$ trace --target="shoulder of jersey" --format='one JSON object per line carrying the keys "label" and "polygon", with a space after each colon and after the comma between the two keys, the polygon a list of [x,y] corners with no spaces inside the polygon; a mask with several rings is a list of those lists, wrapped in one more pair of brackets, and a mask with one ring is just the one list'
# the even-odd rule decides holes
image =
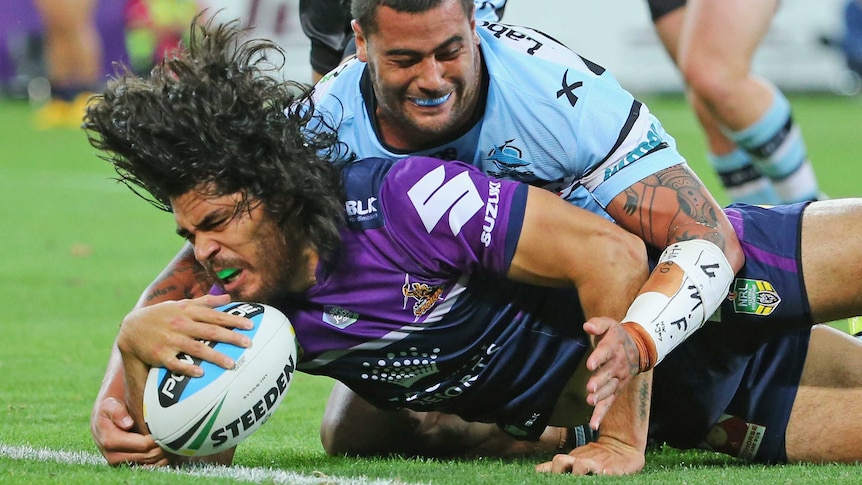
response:
{"label": "shoulder of jersey", "polygon": [[419,156],[413,156],[402,159],[397,159],[377,157],[369,157],[347,164],[342,173],[342,180],[347,198],[352,200],[380,196],[380,187],[386,182],[398,192],[402,186],[406,192],[410,185],[436,168],[454,162],[447,162],[434,158]]}
{"label": "shoulder of jersey", "polygon": [[394,159],[379,157],[367,157],[352,161],[347,163],[341,171],[341,178],[344,190],[348,197],[354,194],[361,193],[370,193],[375,192],[392,168],[398,161]]}
{"label": "shoulder of jersey", "polygon": [[351,89],[355,89],[365,65],[356,56],[344,61],[331,71],[323,76],[314,87],[314,98],[316,102],[320,99],[322,95],[332,92],[341,86],[346,82],[351,86]]}
{"label": "shoulder of jersey", "polygon": [[533,69],[514,66],[518,73],[526,73],[539,76],[546,73],[548,66],[558,65],[560,72],[566,71],[572,74],[579,73],[584,80],[603,77],[608,74],[605,68],[582,57],[577,53],[549,35],[533,28],[490,22],[482,22],[477,31],[482,40],[493,53],[504,63],[535,63],[545,65],[544,69]]}
{"label": "shoulder of jersey", "polygon": [[351,163],[346,166],[342,174],[342,180],[347,196],[362,194],[377,195],[384,182],[398,191],[402,187],[406,190],[410,188],[411,184],[433,172],[441,167],[448,167],[452,170],[459,172],[466,171],[479,171],[474,166],[458,161],[448,161],[426,156],[413,156],[400,159],[376,157],[369,157]]}
{"label": "shoulder of jersey", "polygon": [[529,56],[563,64],[577,63],[581,62],[580,56],[565,45],[539,30],[527,27],[484,21],[477,29],[483,39]]}

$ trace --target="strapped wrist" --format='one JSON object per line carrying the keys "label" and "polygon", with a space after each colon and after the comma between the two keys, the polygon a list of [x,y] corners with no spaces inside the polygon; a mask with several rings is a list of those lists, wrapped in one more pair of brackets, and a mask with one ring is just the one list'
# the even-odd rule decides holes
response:
{"label": "strapped wrist", "polygon": [[622,324],[622,328],[630,335],[636,346],[639,354],[639,372],[644,372],[650,370],[657,363],[658,357],[656,348],[652,338],[641,325],[635,322],[626,322]]}
{"label": "strapped wrist", "polygon": [[721,249],[711,242],[699,239],[674,243],[664,251],[654,271],[644,288],[631,305],[622,323],[636,323],[637,327],[623,325],[635,341],[641,354],[641,371],[658,364],[674,349],[704,324],[726,298],[734,276],[731,266]]}

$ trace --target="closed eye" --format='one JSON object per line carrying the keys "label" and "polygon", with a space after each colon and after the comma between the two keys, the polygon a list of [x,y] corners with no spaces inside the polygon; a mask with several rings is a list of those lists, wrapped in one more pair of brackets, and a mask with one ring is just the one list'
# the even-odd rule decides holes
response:
{"label": "closed eye", "polygon": [[440,61],[447,61],[456,59],[463,51],[463,46],[460,45],[456,47],[436,54],[436,58]]}
{"label": "closed eye", "polygon": [[[232,218],[219,213],[213,213],[206,216],[205,218],[195,225],[195,231],[211,232],[224,227]],[[195,237],[193,232],[185,228],[179,227],[176,230],[177,235],[189,242],[189,243],[194,244]]]}

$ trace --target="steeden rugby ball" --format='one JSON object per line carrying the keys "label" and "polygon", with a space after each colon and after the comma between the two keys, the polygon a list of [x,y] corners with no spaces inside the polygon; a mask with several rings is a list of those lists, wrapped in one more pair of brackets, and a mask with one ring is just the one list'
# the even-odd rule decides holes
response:
{"label": "steeden rugby ball", "polygon": [[251,330],[234,330],[248,335],[253,344],[247,349],[228,344],[207,342],[212,348],[233,358],[236,364],[235,369],[227,370],[213,364],[181,353],[178,357],[201,366],[205,374],[201,377],[190,377],[172,373],[165,368],[155,367],[150,370],[144,391],[143,404],[144,419],[156,443],[168,452],[185,456],[198,456],[214,454],[235,446],[254,432],[268,419],[281,403],[292,381],[297,357],[295,335],[291,323],[283,313],[268,305],[245,302],[234,302],[216,309],[223,312],[247,317],[255,323]]}

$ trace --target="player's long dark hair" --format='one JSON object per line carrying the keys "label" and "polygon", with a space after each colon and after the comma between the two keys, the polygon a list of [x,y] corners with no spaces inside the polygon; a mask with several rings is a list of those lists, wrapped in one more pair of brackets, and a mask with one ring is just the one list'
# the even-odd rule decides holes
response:
{"label": "player's long dark hair", "polygon": [[[102,96],[97,97],[87,110],[85,125],[91,145],[104,152],[103,158],[113,164],[121,182],[160,209],[171,212],[170,199],[194,190],[216,197],[236,193],[244,195],[237,211],[249,210],[254,204],[263,203],[264,210],[274,217],[289,241],[305,241],[323,255],[337,247],[343,212],[337,162],[346,151],[337,140],[335,130],[316,114],[307,87],[293,82],[284,82],[269,74],[284,65],[283,51],[271,42],[260,40],[241,41],[245,32],[236,21],[219,25],[211,20],[203,25],[193,22],[189,45],[168,55],[146,79],[136,76],[127,68],[121,66]],[[280,64],[265,56],[276,54]],[[306,128],[317,122],[314,133]]]}

